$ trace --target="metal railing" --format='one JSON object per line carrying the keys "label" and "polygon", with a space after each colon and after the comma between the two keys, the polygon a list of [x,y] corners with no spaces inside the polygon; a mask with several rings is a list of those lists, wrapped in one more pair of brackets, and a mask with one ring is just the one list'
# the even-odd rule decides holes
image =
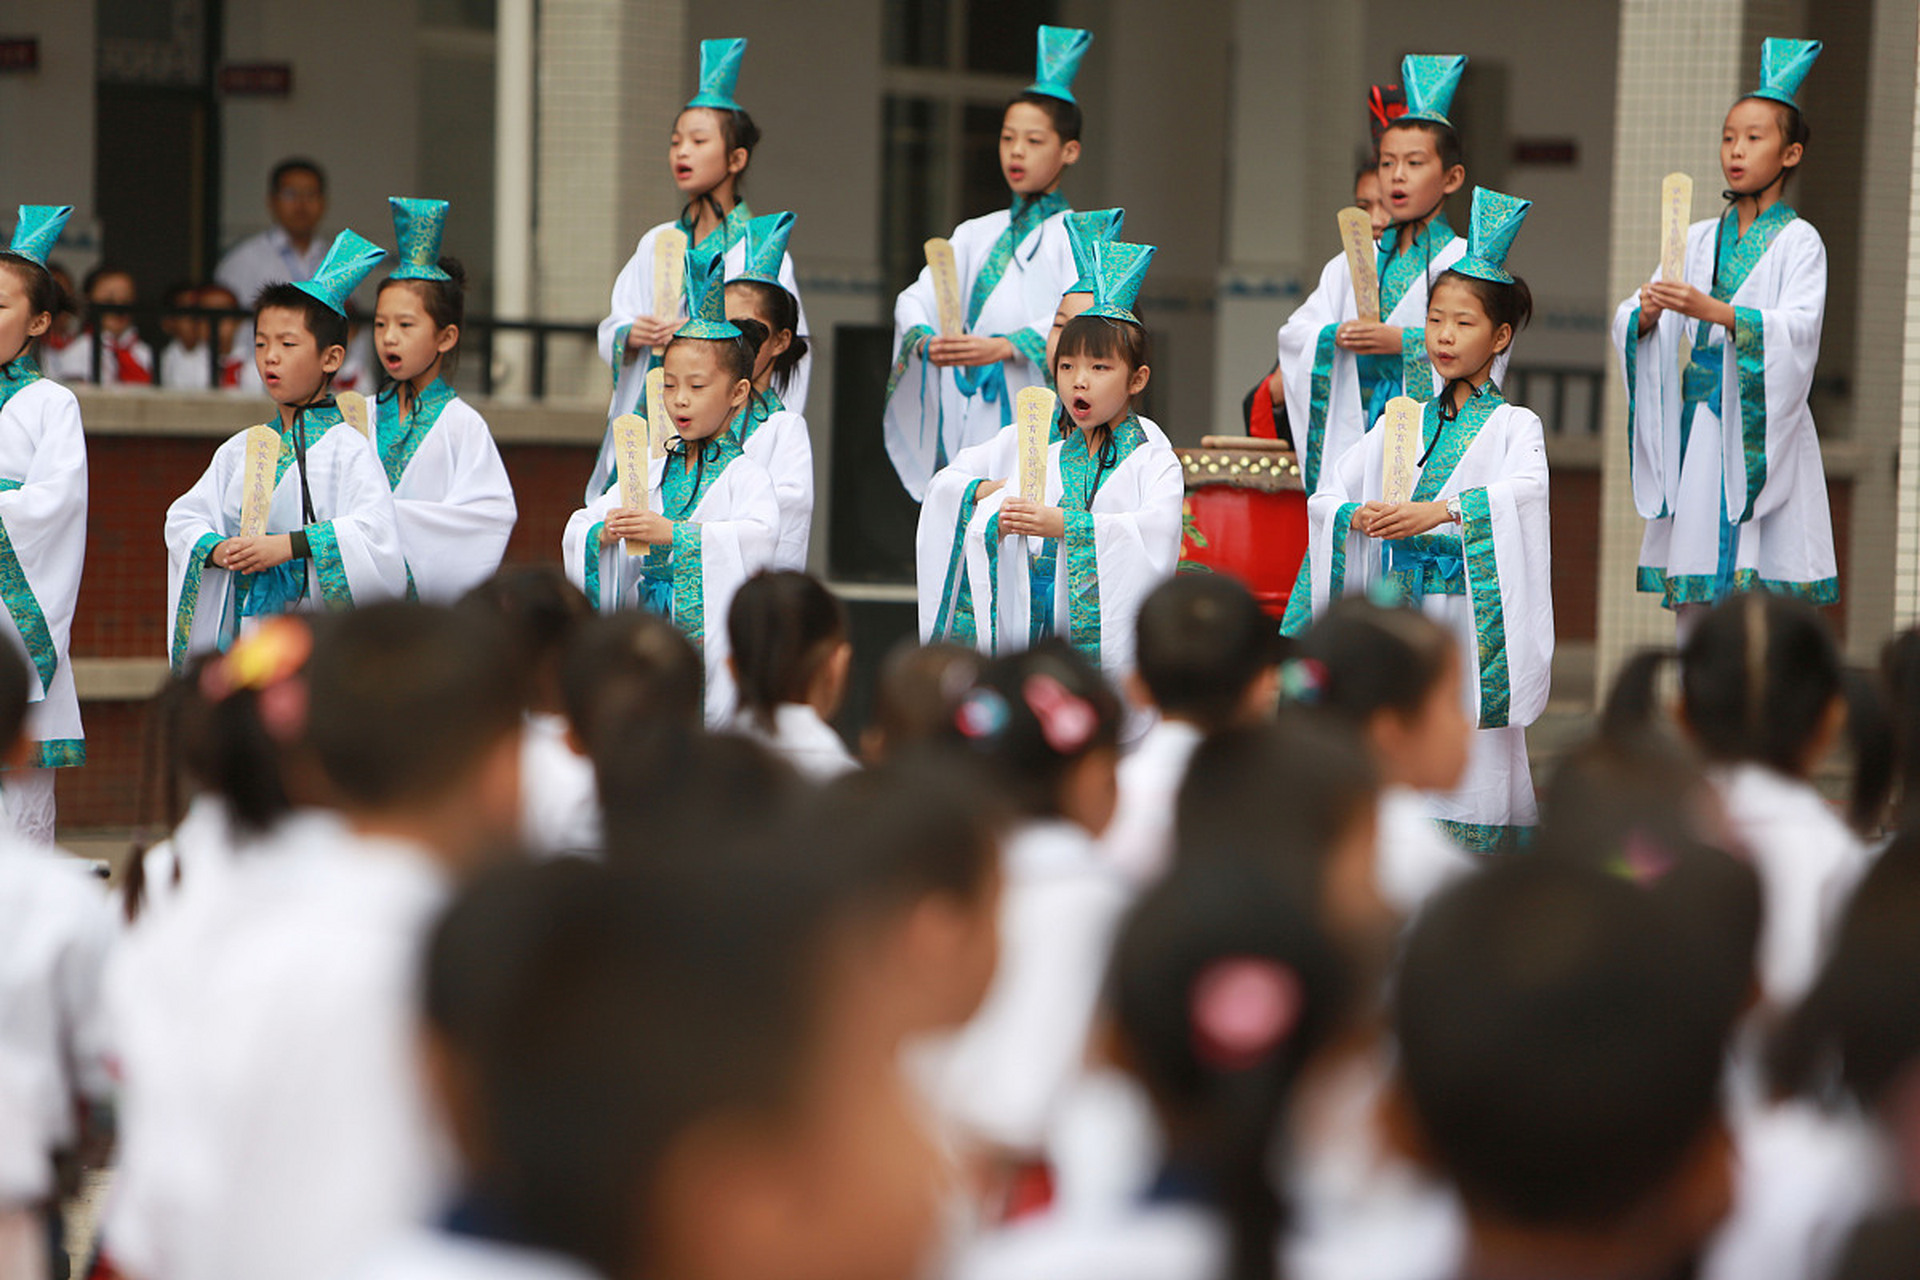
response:
{"label": "metal railing", "polygon": [[1527,407],[1539,416],[1547,435],[1583,434],[1597,437],[1601,433],[1603,399],[1606,371],[1589,367],[1515,364],[1508,369],[1501,391],[1510,403]]}

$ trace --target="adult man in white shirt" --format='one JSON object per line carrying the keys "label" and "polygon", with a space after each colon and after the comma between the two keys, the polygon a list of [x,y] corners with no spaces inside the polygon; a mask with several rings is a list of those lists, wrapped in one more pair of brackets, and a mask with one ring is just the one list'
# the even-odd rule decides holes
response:
{"label": "adult man in white shirt", "polygon": [[238,243],[221,259],[215,274],[218,282],[232,291],[242,307],[250,307],[262,288],[270,284],[311,279],[323,261],[330,239],[317,233],[326,212],[325,175],[314,161],[297,157],[284,160],[273,169],[268,189],[268,207],[274,225]]}

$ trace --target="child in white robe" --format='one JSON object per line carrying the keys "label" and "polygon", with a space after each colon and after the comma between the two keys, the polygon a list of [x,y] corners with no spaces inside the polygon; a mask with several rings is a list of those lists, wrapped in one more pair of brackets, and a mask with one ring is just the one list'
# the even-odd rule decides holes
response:
{"label": "child in white robe", "polygon": [[664,397],[674,438],[662,455],[649,460],[647,509],[623,507],[619,481],[568,520],[562,547],[567,574],[602,612],[624,607],[646,607],[670,617],[703,654],[706,670],[706,720],[715,728],[729,725],[736,705],[724,622],[734,592],[747,578],[772,563],[780,512],[773,482],[765,469],[745,455],[728,426],[751,397],[752,346],[741,330],[724,319],[723,257],[710,249],[689,250],[687,276],[695,313],[669,342]]}
{"label": "child in white robe", "polygon": [[[647,373],[661,363],[662,352],[684,315],[693,315],[690,296],[655,299],[655,248],[662,232],[675,228],[684,235],[687,248],[703,248],[725,256],[729,276],[746,266],[745,240],[754,217],[739,189],[761,132],[733,95],[748,42],[746,38],[701,40],[699,90],[677,117],[667,154],[674,185],[687,202],[678,219],[646,231],[612,286],[609,314],[599,324],[598,345],[615,378],[607,422],[629,413],[645,413],[644,386]],[[772,274],[793,299],[799,353],[781,397],[797,413],[805,413],[812,355],[805,353],[809,328],[790,256],[781,250]],[[584,496],[589,503],[605,492],[613,472],[612,439],[608,431]]]}
{"label": "child in white robe", "polygon": [[1132,670],[1133,620],[1145,595],[1176,569],[1185,486],[1178,460],[1159,426],[1134,414],[1132,403],[1149,379],[1147,334],[1131,310],[1153,248],[1106,241],[1097,245],[1098,303],[1064,327],[1054,363],[1062,407],[1048,452],[1044,498],[1037,503],[1018,495],[1018,429],[1004,428],[984,453],[935,478],[922,509],[916,540],[923,638],[976,644],[985,653],[1008,653],[1046,635],[1064,638],[1116,681]]}
{"label": "child in white robe", "polygon": [[0,434],[0,602],[7,642],[28,658],[32,675],[27,735],[32,748],[0,775],[0,806],[18,831],[45,844],[54,840],[56,816],[54,770],[86,763],[86,745],[68,646],[85,558],[88,496],[86,444],[78,405],[71,391],[41,376],[31,349],[49,330],[62,301],[44,262],[70,216],[71,206],[21,206],[12,244],[0,260]]}
{"label": "child in white robe", "polygon": [[1381,775],[1377,868],[1378,888],[1385,899],[1402,917],[1413,917],[1426,899],[1453,878],[1472,869],[1473,861],[1432,817],[1428,797],[1457,788],[1467,768],[1474,733],[1462,700],[1462,656],[1453,632],[1415,610],[1383,608],[1359,599],[1338,601],[1301,639],[1299,652],[1300,698],[1350,723],[1366,742]]}
{"label": "child in white robe", "polygon": [[1013,399],[1022,388],[1045,384],[1047,329],[1063,294],[1077,277],[1061,219],[1071,206],[1057,189],[1068,168],[1080,159],[1082,114],[1070,87],[1093,37],[1085,30],[1040,26],[1037,80],[1005,107],[999,145],[1000,167],[1014,195],[1011,208],[964,222],[951,234],[964,334],[944,335],[930,266],[895,301],[895,356],[888,382],[884,434],[887,451],[908,494],[917,502],[926,495],[930,479],[969,447],[987,441],[1012,420]]}
{"label": "child in white robe", "polygon": [[1826,250],[1819,234],[1784,201],[1784,185],[1802,161],[1807,133],[1795,96],[1821,48],[1819,41],[1765,40],[1759,89],[1735,103],[1722,130],[1721,161],[1732,205],[1720,218],[1694,223],[1687,232],[1684,280],[1655,279],[1618,307],[1612,329],[1627,388],[1633,498],[1647,526],[1639,560],[1638,589],[1659,594],[1684,631],[1706,607],[1735,591],[1758,589],[1787,593],[1823,606],[1838,600],[1837,567],[1819,441],[1808,405],[1826,302]]}
{"label": "child in white robe", "polygon": [[1548,513],[1548,475],[1541,423],[1531,411],[1505,403],[1493,379],[1495,364],[1531,311],[1530,293],[1502,264],[1530,203],[1479,187],[1467,252],[1434,286],[1425,332],[1429,356],[1446,389],[1424,407],[1409,500],[1387,504],[1386,432],[1371,432],[1337,461],[1310,502],[1313,610],[1321,614],[1334,600],[1384,585],[1454,632],[1459,651],[1476,659],[1463,684],[1463,702],[1477,730],[1465,777],[1454,791],[1431,800],[1431,811],[1455,841],[1470,850],[1490,851],[1524,837],[1537,818],[1524,732],[1546,707],[1554,642]]}
{"label": "child in white robe", "polygon": [[444,366],[457,349],[464,312],[464,270],[456,260],[439,257],[447,206],[446,201],[390,197],[401,263],[380,286],[373,331],[389,386],[375,398],[373,441],[394,494],[402,548],[407,560],[409,598],[448,604],[497,570],[518,515],[510,482],[486,421],[443,380]]}
{"label": "child in white robe", "polygon": [[[1467,251],[1443,212],[1447,198],[1464,187],[1466,176],[1460,140],[1448,116],[1468,59],[1464,56],[1407,55],[1401,63],[1407,109],[1387,122],[1376,143],[1381,198],[1390,224],[1381,240],[1377,265],[1380,320],[1359,320],[1350,271],[1344,254],[1332,258],[1322,270],[1318,286],[1278,332],[1278,365],[1289,425],[1309,497],[1323,489],[1340,458],[1371,429],[1390,397],[1402,394],[1423,402],[1432,398],[1435,386],[1423,334],[1428,301],[1433,282]],[[1296,636],[1311,623],[1313,555],[1319,532],[1309,524],[1309,543],[1282,628]]]}
{"label": "child in white robe", "polygon": [[270,482],[266,534],[241,536],[241,520],[247,509],[249,432],[241,432],[220,446],[200,480],[169,507],[165,529],[169,569],[170,658],[177,670],[190,654],[226,648],[249,620],[293,610],[344,609],[405,593],[407,579],[392,491],[372,445],[360,433],[345,425],[327,389],[346,352],[346,297],[386,254],[352,231],[341,232],[314,280],[264,289],[254,311],[255,362],[279,412],[274,427],[281,441]]}
{"label": "child in white robe", "polygon": [[730,427],[747,456],[764,466],[773,480],[781,514],[773,567],[804,573],[807,567],[814,503],[814,459],[805,418],[786,404],[799,368],[808,356],[808,343],[802,335],[797,301],[777,276],[794,219],[790,212],[754,218],[746,228],[744,269],[729,274],[726,286],[727,319],[744,329],[749,321],[766,329],[754,362],[752,397]]}
{"label": "child in white robe", "polygon": [[830,723],[844,699],[853,652],[844,605],[825,586],[805,574],[777,570],[758,573],[739,588],[729,608],[730,665],[740,696],[736,729],[764,743],[806,778],[821,782],[857,769],[859,765]]}

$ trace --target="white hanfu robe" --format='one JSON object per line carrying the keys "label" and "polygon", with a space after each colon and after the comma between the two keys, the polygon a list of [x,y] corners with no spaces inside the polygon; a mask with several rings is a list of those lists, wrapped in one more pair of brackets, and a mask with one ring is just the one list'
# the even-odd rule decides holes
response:
{"label": "white hanfu robe", "polygon": [[577,1260],[556,1253],[538,1251],[493,1240],[455,1234],[442,1230],[415,1230],[390,1241],[337,1280],[605,1280],[600,1274]]}
{"label": "white hanfu robe", "polygon": [[455,1182],[451,1149],[428,1102],[417,1045],[418,970],[429,929],[448,896],[446,879],[430,856],[416,846],[356,834],[326,814],[287,819],[212,891],[188,896],[115,964],[112,986],[127,1142],[106,1220],[106,1250],[123,1272],[147,1280],[205,1280],[270,1275],[288,1280],[331,1280],[398,1231],[427,1223]]}
{"label": "white hanfu robe", "polygon": [[766,468],[773,481],[780,512],[772,568],[804,572],[807,568],[815,496],[812,448],[806,420],[798,413],[785,407],[780,396],[769,392],[757,394],[731,427],[746,456]]}
{"label": "white hanfu robe", "polygon": [[79,408],[72,392],[36,373],[24,358],[0,372],[0,598],[5,638],[27,657],[30,670],[27,735],[37,746],[26,767],[44,769],[85,764],[85,744],[69,646],[86,552],[88,495],[87,452]]}
{"label": "white hanfu robe", "polygon": [[[599,324],[597,342],[600,356],[612,370],[614,385],[608,412],[608,423],[629,412],[645,416],[644,385],[647,372],[658,361],[648,352],[628,358],[625,348],[631,325],[641,316],[684,317],[687,313],[685,296],[665,305],[654,300],[654,246],[661,232],[674,227],[688,231],[686,222],[662,223],[646,232],[612,286],[609,312]],[[704,246],[724,245],[725,278],[732,279],[746,268],[745,230],[754,215],[743,200],[730,210],[725,220],[701,242]],[[607,489],[614,472],[610,424],[584,496],[589,503]],[[799,360],[782,398],[798,413],[805,413],[812,357],[811,351]],[[781,284],[794,297],[798,316],[796,337],[809,338],[809,323],[797,284],[791,254],[784,255],[778,275]]]}
{"label": "white hanfu robe", "polygon": [[[1044,634],[1065,638],[1115,680],[1132,669],[1135,619],[1144,597],[1176,570],[1183,524],[1184,476],[1169,441],[1155,423],[1131,415],[1114,430],[1113,449],[1118,461],[1103,469],[1078,430],[1049,444],[1045,504],[1065,510],[1066,538],[1001,539],[998,518],[1004,499],[1017,490],[1017,429],[1005,428],[991,446],[967,453],[961,463],[936,477],[923,505],[916,540],[922,639],[971,644],[988,654],[1016,652]],[[990,468],[1008,484],[980,502],[975,467]],[[1045,573],[1047,552],[1052,552],[1053,589],[1035,600],[1035,572]]]}
{"label": "white hanfu robe", "polygon": [[727,667],[727,617],[734,593],[752,575],[772,565],[780,513],[772,479],[763,467],[744,455],[730,435],[704,442],[707,456],[703,465],[688,462],[699,443],[652,460],[649,467],[649,507],[674,521],[674,544],[631,556],[622,542],[603,539],[605,515],[619,506],[618,484],[569,518],[561,543],[566,574],[601,611],[649,606],[668,615],[703,655],[706,674],[705,720],[715,730],[731,724],[735,709],[735,686]]}
{"label": "white hanfu robe", "polygon": [[925,268],[895,302],[894,365],[889,378],[884,425],[885,446],[905,489],[916,502],[923,499],[931,479],[964,449],[983,442],[1012,421],[1013,399],[1025,387],[1047,384],[1046,339],[1062,295],[1079,277],[1063,222],[1068,203],[1056,193],[1031,199],[1017,196],[1014,207],[964,222],[951,235],[966,333],[1005,338],[1015,346],[1015,358],[988,366],[964,369],[935,367],[926,357],[926,343],[940,331],[938,307],[930,269]]}
{"label": "white hanfu robe", "polygon": [[1830,605],[1839,595],[1831,516],[1820,448],[1808,401],[1817,358],[1826,298],[1826,251],[1818,232],[1783,203],[1775,203],[1737,239],[1735,218],[1697,222],[1687,232],[1686,281],[1735,307],[1735,332],[1664,310],[1647,336],[1638,336],[1640,304],[1637,294],[1618,305],[1612,332],[1628,391],[1632,494],[1647,525],[1638,568],[1638,589],[1660,594],[1666,607],[1712,603],[1736,591],[1759,588]]}
{"label": "white hanfu robe", "polygon": [[[1424,329],[1431,284],[1465,254],[1466,243],[1440,213],[1402,250],[1377,249],[1383,322],[1403,329],[1401,353],[1391,356],[1359,356],[1334,344],[1338,325],[1358,318],[1350,271],[1344,253],[1325,264],[1315,291],[1293,312],[1277,334],[1278,358],[1290,427],[1308,495],[1320,491],[1333,465],[1370,429],[1388,398],[1404,394],[1423,402],[1431,399],[1438,388],[1425,350]],[[1303,631],[1309,620],[1311,555],[1304,559],[1283,627],[1290,635]],[[1497,384],[1505,368],[1504,355],[1494,374]]]}
{"label": "white hanfu robe", "polygon": [[1097,1212],[1076,1213],[1057,1208],[1041,1216],[1020,1220],[967,1246],[950,1274],[953,1280],[1194,1280],[1228,1274],[1231,1243],[1227,1225],[1218,1211],[1187,1200],[1104,1206]]}
{"label": "white hanfu robe", "polygon": [[518,515],[510,480],[485,419],[438,378],[421,395],[412,413],[402,419],[393,387],[379,395],[375,408],[377,451],[393,493],[411,595],[428,603],[450,603],[497,571]]}
{"label": "white hanfu robe", "polygon": [[1490,382],[1467,401],[1453,422],[1441,424],[1438,400],[1425,408],[1423,437],[1428,456],[1412,494],[1418,502],[1460,498],[1463,524],[1445,523],[1425,535],[1388,544],[1353,531],[1351,520],[1361,503],[1378,500],[1383,491],[1384,435],[1371,432],[1339,459],[1309,503],[1309,520],[1319,537],[1311,548],[1314,615],[1342,595],[1364,594],[1383,578],[1392,578],[1403,594],[1453,633],[1470,678],[1462,682],[1467,712],[1477,727],[1466,775],[1454,793],[1431,797],[1432,812],[1454,840],[1469,850],[1490,851],[1538,819],[1523,732],[1546,708],[1555,638],[1551,597],[1547,462],[1541,422],[1530,410],[1506,404]]}
{"label": "white hanfu robe", "polygon": [[[267,524],[268,534],[305,529],[311,554],[308,560],[291,562],[295,576],[304,569],[304,589],[279,607],[243,604],[239,576],[211,564],[210,555],[219,542],[236,535],[241,519],[247,432],[238,433],[220,446],[199,481],[169,507],[165,528],[169,573],[170,656],[177,669],[191,654],[225,648],[237,632],[244,614],[347,607],[405,595],[407,574],[393,497],[384,471],[369,441],[344,423],[332,404],[305,411],[306,475],[316,521],[306,523],[292,434],[281,425],[282,449]],[[264,581],[277,570],[249,576]]]}

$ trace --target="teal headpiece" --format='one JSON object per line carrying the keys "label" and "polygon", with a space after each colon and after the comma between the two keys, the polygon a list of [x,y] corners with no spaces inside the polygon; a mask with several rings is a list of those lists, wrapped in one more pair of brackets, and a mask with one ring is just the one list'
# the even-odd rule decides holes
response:
{"label": "teal headpiece", "polygon": [[1096,293],[1094,248],[1097,243],[1114,241],[1121,233],[1124,220],[1124,209],[1115,208],[1105,210],[1068,212],[1064,218],[1069,242],[1076,268],[1076,281],[1065,293]]}
{"label": "teal headpiece", "polygon": [[1093,244],[1095,304],[1082,315],[1099,316],[1141,325],[1133,310],[1148,268],[1157,250],[1154,246],[1115,241],[1100,241]]}
{"label": "teal headpiece", "polygon": [[1450,268],[1456,273],[1502,284],[1511,284],[1515,281],[1505,264],[1513,242],[1533,202],[1476,186],[1473,196],[1468,246],[1464,255]]}
{"label": "teal headpiece", "polygon": [[742,110],[734,98],[740,68],[748,42],[746,38],[704,39],[700,44],[700,62],[699,91],[686,104],[688,108],[702,107],[733,111]]}
{"label": "teal headpiece", "polygon": [[741,336],[741,330],[726,318],[724,292],[724,252],[713,248],[693,248],[688,251],[685,272],[689,317],[676,331],[675,336],[711,340],[731,340]]}
{"label": "teal headpiece", "polygon": [[1407,108],[1401,120],[1426,121],[1452,127],[1449,112],[1468,61],[1466,55],[1408,55],[1403,58],[1402,78]]}
{"label": "teal headpiece", "polygon": [[347,299],[386,256],[385,251],[350,229],[344,229],[336,236],[320,268],[310,280],[294,283],[296,287],[317,299],[344,317]]}
{"label": "teal headpiece", "polygon": [[1026,91],[1058,98],[1071,103],[1076,101],[1070,88],[1093,38],[1092,33],[1086,30],[1042,25],[1038,28],[1036,81],[1028,86]]}
{"label": "teal headpiece", "polygon": [[390,197],[400,266],[393,270],[389,278],[446,281],[451,278],[439,265],[441,245],[449,204],[446,200]]}
{"label": "teal headpiece", "polygon": [[1763,41],[1760,86],[1749,96],[1770,99],[1800,109],[1797,93],[1823,48],[1822,42],[1779,38],[1768,38]]}
{"label": "teal headpiece", "polygon": [[743,238],[745,249],[745,266],[732,279],[754,281],[785,287],[780,279],[780,269],[784,260],[795,217],[790,211],[752,217],[747,225]]}
{"label": "teal headpiece", "polygon": [[32,261],[44,268],[49,254],[57,242],[72,212],[72,206],[20,205],[18,209],[18,219],[10,247],[11,252]]}

